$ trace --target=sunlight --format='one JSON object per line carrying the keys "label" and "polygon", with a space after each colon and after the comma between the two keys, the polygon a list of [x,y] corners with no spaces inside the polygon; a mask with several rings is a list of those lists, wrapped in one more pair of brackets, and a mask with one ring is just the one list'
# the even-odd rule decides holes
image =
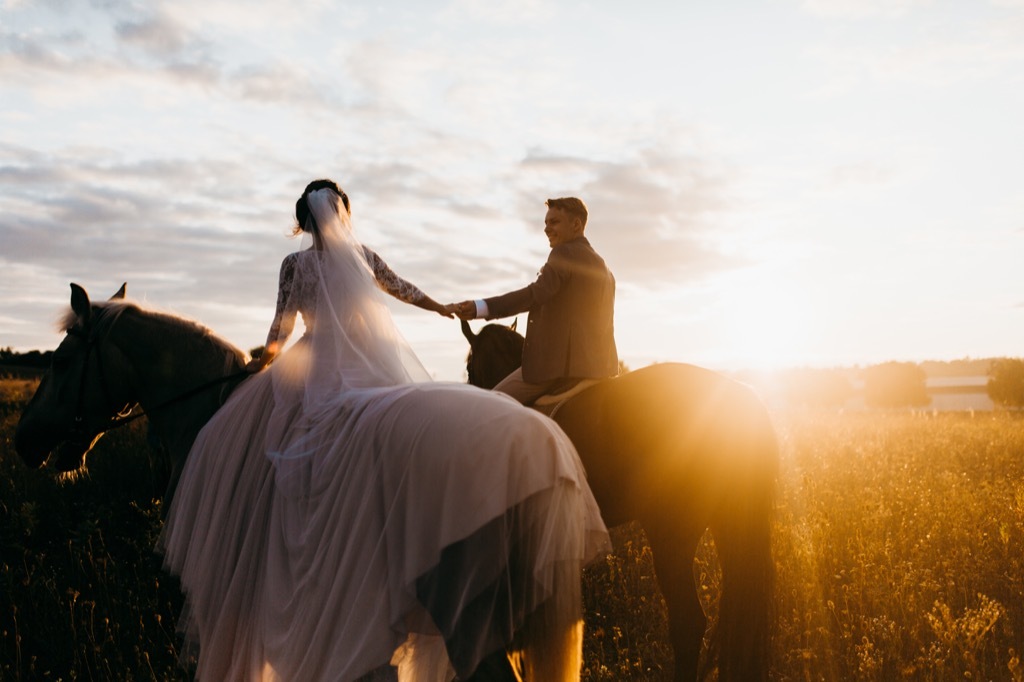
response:
{"label": "sunlight", "polygon": [[723,351],[735,368],[770,370],[802,365],[807,363],[808,336],[811,326],[806,294],[788,282],[766,278],[762,281],[752,281],[747,276],[728,283],[728,287],[719,293],[720,317],[724,341]]}

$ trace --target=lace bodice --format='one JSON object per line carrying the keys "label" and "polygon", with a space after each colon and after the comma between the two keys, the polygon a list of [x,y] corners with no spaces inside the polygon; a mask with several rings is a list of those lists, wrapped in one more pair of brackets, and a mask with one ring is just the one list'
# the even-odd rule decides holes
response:
{"label": "lace bodice", "polygon": [[[276,343],[282,346],[292,333],[297,313],[301,313],[308,333],[313,328],[317,301],[318,282],[317,269],[306,264],[312,259],[320,257],[322,253],[311,249],[288,254],[281,264],[276,312],[267,339],[266,346]],[[373,251],[362,245],[364,257],[381,289],[401,301],[414,304],[422,300],[425,295],[418,287],[400,277]]]}

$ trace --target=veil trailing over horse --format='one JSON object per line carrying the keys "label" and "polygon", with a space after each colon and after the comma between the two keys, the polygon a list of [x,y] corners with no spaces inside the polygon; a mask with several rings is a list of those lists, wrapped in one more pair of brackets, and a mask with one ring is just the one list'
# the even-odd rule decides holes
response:
{"label": "veil trailing over horse", "polygon": [[[778,458],[777,439],[766,409],[750,388],[711,371],[685,364],[665,363],[642,368],[593,385],[562,403],[553,416],[573,442],[587,471],[588,481],[609,527],[633,520],[639,521],[649,538],[660,588],[667,603],[671,638],[676,660],[675,682],[696,679],[707,623],[694,582],[693,561],[698,544],[707,529],[711,529],[722,570],[721,596],[706,661],[717,666],[719,680],[743,682],[768,679],[770,640],[774,625],[772,602],[774,566],[770,548]],[[520,364],[523,339],[513,328],[491,323],[475,334],[464,320],[461,328],[471,347],[466,366],[470,383],[489,389]]]}

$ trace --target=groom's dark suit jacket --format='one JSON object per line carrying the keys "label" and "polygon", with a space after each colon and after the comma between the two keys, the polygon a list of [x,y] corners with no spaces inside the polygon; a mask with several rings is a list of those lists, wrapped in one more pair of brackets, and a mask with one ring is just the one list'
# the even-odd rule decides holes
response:
{"label": "groom's dark suit jacket", "polygon": [[532,383],[542,383],[560,378],[599,378],[617,375],[618,363],[613,324],[615,281],[613,275],[585,237],[579,237],[553,248],[536,281],[524,288],[485,300],[488,308],[488,319],[505,317],[529,311],[527,330],[522,361],[523,380]]}

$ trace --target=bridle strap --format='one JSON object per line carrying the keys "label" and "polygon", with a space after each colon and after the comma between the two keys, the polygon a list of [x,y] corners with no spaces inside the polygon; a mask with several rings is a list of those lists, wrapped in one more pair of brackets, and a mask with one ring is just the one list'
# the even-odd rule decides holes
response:
{"label": "bridle strap", "polygon": [[[85,358],[82,364],[82,369],[79,383],[74,422],[72,429],[72,438],[84,442],[94,437],[87,433],[84,427],[85,394],[90,358],[97,346],[96,340],[89,334],[77,329],[73,328],[68,330],[68,334],[81,339],[86,343],[86,349]],[[132,409],[124,410],[116,410],[112,408],[113,404],[102,361],[102,354],[96,351],[97,370],[107,407],[116,415],[110,420],[114,421],[119,416],[130,413]],[[111,427],[107,427],[97,433],[103,433]]]}
{"label": "bridle strap", "polygon": [[248,376],[249,372],[241,370],[225,376],[214,379],[199,385],[160,403],[152,407],[147,411],[130,414],[134,409],[134,407],[126,413],[118,413],[111,421],[111,425],[103,431],[123,426],[152,412],[158,411],[184,401],[216,386],[240,378]]}
{"label": "bridle strap", "polygon": [[[172,397],[152,407],[147,411],[133,412],[138,403],[127,405],[121,409],[116,409],[113,402],[97,341],[93,336],[73,327],[67,331],[68,334],[83,339],[86,344],[86,355],[82,367],[72,437],[79,437],[82,442],[113,429],[122,427],[150,413],[161,410],[188,399],[211,388],[249,375],[245,369],[211,380]],[[97,368],[103,393],[108,408],[113,414],[106,425],[90,436],[84,429],[85,388],[90,355],[95,351]]]}

